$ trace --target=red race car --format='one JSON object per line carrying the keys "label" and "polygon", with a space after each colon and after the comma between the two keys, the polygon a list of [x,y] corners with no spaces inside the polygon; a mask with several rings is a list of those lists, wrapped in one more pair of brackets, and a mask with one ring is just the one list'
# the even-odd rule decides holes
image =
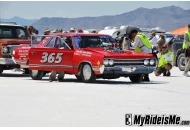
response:
{"label": "red race car", "polygon": [[131,50],[123,51],[118,43],[116,43],[114,39],[107,35],[97,34],[70,33],[69,33],[57,33],[49,36],[33,37],[30,47],[26,45],[22,45],[13,51],[14,61],[19,65],[24,68],[29,68],[32,79],[37,80],[41,80],[43,76],[47,73],[51,71],[55,71],[59,72],[62,71],[66,74],[70,74],[75,75],[78,80],[82,80],[84,82],[94,82],[98,78],[109,79],[113,79],[121,77],[129,77],[132,82],[140,82],[141,80],[142,74],[147,74],[152,73],[155,69],[157,65],[157,61],[153,54],[137,53]]}

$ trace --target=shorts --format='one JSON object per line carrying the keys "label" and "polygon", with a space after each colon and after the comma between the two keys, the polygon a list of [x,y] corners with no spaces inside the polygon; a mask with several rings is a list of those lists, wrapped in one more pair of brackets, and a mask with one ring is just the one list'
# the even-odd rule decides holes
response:
{"label": "shorts", "polygon": [[[167,71],[166,70],[164,67],[159,67],[156,69],[156,73],[161,74]],[[166,64],[172,69],[172,65],[169,63]]]}

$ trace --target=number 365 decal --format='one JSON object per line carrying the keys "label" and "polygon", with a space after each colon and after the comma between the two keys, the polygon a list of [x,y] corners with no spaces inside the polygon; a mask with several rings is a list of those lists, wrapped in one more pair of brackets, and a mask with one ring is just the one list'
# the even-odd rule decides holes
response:
{"label": "number 365 decal", "polygon": [[62,57],[63,53],[56,53],[58,54],[52,53],[48,54],[47,52],[43,52],[42,56],[42,60],[39,62],[46,63],[44,62],[53,63],[60,63],[62,61]]}

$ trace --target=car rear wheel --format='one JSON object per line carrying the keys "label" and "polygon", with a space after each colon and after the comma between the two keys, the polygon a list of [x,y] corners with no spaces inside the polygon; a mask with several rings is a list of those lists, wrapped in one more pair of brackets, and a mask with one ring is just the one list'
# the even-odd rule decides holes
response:
{"label": "car rear wheel", "polygon": [[142,74],[136,74],[138,75],[131,76],[128,78],[132,81],[130,82],[137,83],[141,82],[142,76]]}
{"label": "car rear wheel", "polygon": [[183,53],[181,54],[180,54],[177,60],[177,64],[179,69],[182,71],[186,70],[185,69],[185,54]]}
{"label": "car rear wheel", "polygon": [[33,80],[41,80],[42,79],[44,75],[44,71],[36,70],[30,70],[30,75]]}
{"label": "car rear wheel", "polygon": [[3,68],[0,64],[0,74],[4,73],[3,72]]}
{"label": "car rear wheel", "polygon": [[83,82],[87,83],[91,83],[95,82],[96,78],[96,74],[95,76],[93,69],[92,71],[92,67],[89,65],[91,64],[85,63],[82,65],[81,72],[81,77]]}

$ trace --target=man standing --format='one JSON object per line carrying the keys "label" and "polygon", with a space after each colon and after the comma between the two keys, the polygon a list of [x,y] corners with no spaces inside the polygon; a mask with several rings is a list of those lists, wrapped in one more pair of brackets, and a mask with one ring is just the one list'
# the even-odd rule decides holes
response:
{"label": "man standing", "polygon": [[188,72],[190,68],[190,23],[188,26],[188,31],[185,32],[184,37],[183,47],[181,48],[185,49],[185,53],[186,61],[184,73],[183,75],[187,77],[190,77],[190,74],[189,76]]}
{"label": "man standing", "polygon": [[158,51],[161,51],[162,49],[163,44],[164,45],[166,41],[165,39],[165,35],[166,34],[162,33],[160,34],[160,38],[159,38],[157,43],[158,49]]}
{"label": "man standing", "polygon": [[150,40],[149,38],[151,44],[156,47],[159,45],[157,43],[158,39],[156,37],[156,32],[154,31],[152,31],[151,34]]}
{"label": "man standing", "polygon": [[[152,47],[150,42],[148,38],[145,34],[141,33],[138,33],[137,35],[137,31],[132,31],[135,32],[131,34],[134,38],[135,36],[135,39],[133,43],[132,44],[133,48],[134,46],[135,52],[153,53],[152,52]],[[142,81],[146,81],[148,82],[150,81],[149,76],[148,74],[145,74],[142,80]]]}

